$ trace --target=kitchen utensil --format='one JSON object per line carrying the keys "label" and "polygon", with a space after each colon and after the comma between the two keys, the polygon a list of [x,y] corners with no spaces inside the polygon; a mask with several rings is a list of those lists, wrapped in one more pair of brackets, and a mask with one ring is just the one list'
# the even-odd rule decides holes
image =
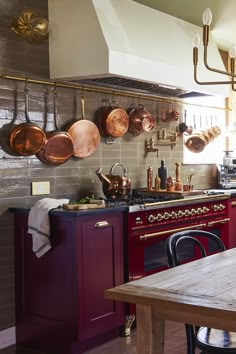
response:
{"label": "kitchen utensil", "polygon": [[[127,197],[129,196],[131,188],[131,182],[127,175],[127,169],[123,164],[119,163],[115,163],[111,168],[109,174],[107,175],[103,175],[102,172],[102,168],[99,168],[96,172],[97,175],[101,182],[102,182],[103,190],[104,195],[109,199],[113,199],[114,200]],[[120,166],[123,170],[123,176],[121,175],[114,175],[114,169],[118,166]]]}
{"label": "kitchen utensil", "polygon": [[185,145],[188,149],[190,151],[194,153],[198,153],[202,152],[205,148],[207,144],[207,139],[203,133],[196,133],[191,135],[186,139],[185,144]]}
{"label": "kitchen utensil", "polygon": [[118,138],[122,136],[127,132],[129,124],[129,119],[128,115],[126,111],[118,107],[118,102],[113,100],[109,100],[109,106],[103,107],[102,109],[99,123],[101,132],[104,137],[109,137]]}
{"label": "kitchen utensil", "polygon": [[25,115],[26,123],[23,123],[16,126],[13,129],[10,133],[9,139],[9,143],[12,151],[19,155],[30,156],[35,154],[40,151],[44,144],[46,139],[46,135],[42,129],[38,126],[30,121],[28,110],[28,101],[29,89],[25,88],[24,92],[25,98]]}
{"label": "kitchen utensil", "polygon": [[175,162],[177,163],[175,163],[176,167],[176,179],[175,190],[180,191],[182,190],[182,183],[180,177],[180,163]]}
{"label": "kitchen utensil", "polygon": [[85,111],[85,99],[83,95],[81,97],[81,113],[82,115],[80,120],[74,120],[67,126],[66,130],[72,138],[73,142],[73,156],[79,158],[85,158],[89,156],[95,152],[100,142],[100,136],[99,131],[97,127],[93,122],[86,119],[84,109]]}
{"label": "kitchen utensil", "polygon": [[136,136],[145,131],[148,132],[152,131],[155,127],[156,125],[156,121],[154,117],[146,110],[142,104],[139,104],[138,107],[134,108],[129,114],[129,129],[131,133],[135,136]]}
{"label": "kitchen utensil", "polygon": [[54,110],[54,118],[55,130],[46,133],[46,139],[44,144],[42,148],[36,155],[40,161],[48,165],[58,165],[62,164],[68,160],[72,156],[73,150],[73,142],[72,138],[68,133],[64,131],[60,131],[58,127],[57,116],[57,94],[55,89],[53,94]]}

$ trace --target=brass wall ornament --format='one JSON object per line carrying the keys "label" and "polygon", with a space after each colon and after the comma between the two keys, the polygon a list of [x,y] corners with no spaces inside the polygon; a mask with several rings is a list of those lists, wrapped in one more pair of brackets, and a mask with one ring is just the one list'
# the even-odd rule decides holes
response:
{"label": "brass wall ornament", "polygon": [[24,10],[19,16],[13,23],[11,29],[13,31],[20,37],[28,41],[29,42],[39,42],[47,38],[49,30],[48,26],[48,22],[46,18],[41,17],[38,13],[30,10]]}

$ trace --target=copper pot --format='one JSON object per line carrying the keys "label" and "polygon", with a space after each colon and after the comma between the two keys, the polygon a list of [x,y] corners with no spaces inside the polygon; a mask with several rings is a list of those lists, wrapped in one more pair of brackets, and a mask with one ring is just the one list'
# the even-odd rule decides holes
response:
{"label": "copper pot", "polygon": [[28,110],[28,97],[29,91],[26,87],[24,91],[25,97],[25,114],[26,122],[18,125],[11,131],[9,139],[10,149],[18,155],[29,156],[33,155],[40,151],[43,146],[46,139],[46,135],[42,129],[38,126],[30,121]]}
{"label": "copper pot", "polygon": [[112,100],[113,101],[109,101],[109,106],[103,107],[101,111],[100,121],[99,122],[101,133],[105,138],[108,137],[118,138],[122,136],[127,132],[128,128],[128,123],[129,119],[128,115],[125,110],[122,109],[118,107],[118,103],[116,101]]}
{"label": "copper pot", "polygon": [[131,133],[135,136],[136,136],[145,131],[148,132],[152,131],[155,127],[156,125],[156,121],[154,117],[145,109],[143,105],[139,104],[139,106],[133,109],[129,114],[129,129]]}
{"label": "copper pot", "polygon": [[57,116],[57,95],[55,89],[53,94],[54,102],[54,118],[55,130],[46,133],[46,140],[42,148],[36,155],[40,161],[50,166],[58,165],[62,164],[68,160],[72,156],[73,150],[73,142],[72,138],[68,133],[64,131],[60,131],[58,127]]}
{"label": "copper pot", "polygon": [[206,136],[202,133],[196,133],[191,135],[186,139],[185,144],[189,151],[193,152],[194,153],[199,153],[203,151],[208,143]]}

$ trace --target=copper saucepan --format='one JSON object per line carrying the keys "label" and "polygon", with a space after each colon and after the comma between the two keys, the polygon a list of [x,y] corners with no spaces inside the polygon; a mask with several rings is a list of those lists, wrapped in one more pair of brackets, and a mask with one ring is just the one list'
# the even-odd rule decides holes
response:
{"label": "copper saucepan", "polygon": [[57,110],[57,94],[55,89],[53,95],[54,101],[53,99],[54,105],[54,118],[55,130],[46,133],[46,140],[41,150],[36,155],[40,161],[50,166],[63,164],[65,162],[72,156],[73,150],[73,141],[71,136],[67,132],[59,130],[58,126],[57,115],[58,117]]}
{"label": "copper saucepan", "polygon": [[118,105],[117,101],[111,100],[109,102],[109,106],[103,108],[101,113],[100,120],[100,129],[102,134],[105,138],[108,137],[118,138],[121,137],[127,132],[128,128],[129,117],[125,110],[122,110],[124,109],[118,107]]}
{"label": "copper saucepan", "polygon": [[156,121],[154,117],[145,109],[143,105],[139,104],[138,107],[134,108],[129,114],[129,129],[132,134],[137,136],[138,135],[143,132],[148,132],[152,131],[155,127],[156,125]]}
{"label": "copper saucepan", "polygon": [[11,131],[9,139],[10,149],[11,147],[12,151],[19,155],[28,156],[33,155],[40,151],[43,146],[46,139],[46,136],[43,130],[38,126],[30,121],[28,111],[28,101],[29,89],[25,88],[24,92],[25,96],[25,114],[26,122],[18,125]]}
{"label": "copper saucepan", "polygon": [[73,142],[73,156],[79,158],[85,158],[89,156],[95,152],[100,142],[100,136],[99,131],[97,127],[93,122],[86,119],[85,116],[85,110],[84,106],[85,104],[85,100],[84,96],[81,96],[81,109],[82,115],[80,120],[76,120],[71,123],[67,126],[66,130],[72,138]]}

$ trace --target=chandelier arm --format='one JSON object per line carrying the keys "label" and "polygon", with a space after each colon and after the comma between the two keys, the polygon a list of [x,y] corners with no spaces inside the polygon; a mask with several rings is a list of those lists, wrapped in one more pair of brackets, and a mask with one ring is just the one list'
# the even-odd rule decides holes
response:
{"label": "chandelier arm", "polygon": [[224,71],[210,67],[208,64],[207,59],[207,46],[205,43],[204,48],[204,64],[207,69],[214,72],[222,74],[229,76],[233,78],[235,78],[236,76],[234,73],[229,73],[231,72]]}
{"label": "chandelier arm", "polygon": [[234,84],[236,84],[236,81],[216,81],[212,82],[206,81],[199,81],[197,77],[197,65],[194,65],[194,79],[197,84],[202,85],[210,85],[227,84],[231,84],[231,85],[233,89]]}

